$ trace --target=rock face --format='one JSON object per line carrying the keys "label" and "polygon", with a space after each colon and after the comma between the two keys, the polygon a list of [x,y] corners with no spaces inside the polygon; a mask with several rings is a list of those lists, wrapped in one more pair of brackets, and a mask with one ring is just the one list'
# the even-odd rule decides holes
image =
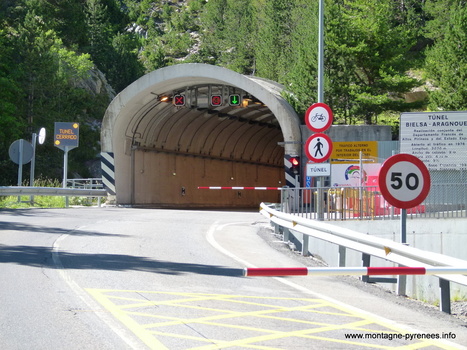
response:
{"label": "rock face", "polygon": [[77,86],[86,90],[90,92],[94,95],[98,95],[103,94],[107,95],[110,102],[116,95],[114,89],[109,85],[106,79],[104,74],[100,71],[95,68],[89,71],[89,76],[87,79],[78,81]]}

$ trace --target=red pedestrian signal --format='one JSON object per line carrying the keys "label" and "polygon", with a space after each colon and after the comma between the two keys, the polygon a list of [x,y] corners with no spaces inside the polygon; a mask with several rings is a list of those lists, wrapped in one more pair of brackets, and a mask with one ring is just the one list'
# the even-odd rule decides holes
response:
{"label": "red pedestrian signal", "polygon": [[184,106],[185,104],[185,95],[178,94],[180,95],[174,95],[173,100],[173,104],[176,106]]}
{"label": "red pedestrian signal", "polygon": [[222,96],[220,95],[211,95],[211,105],[214,106],[221,106],[222,104]]}

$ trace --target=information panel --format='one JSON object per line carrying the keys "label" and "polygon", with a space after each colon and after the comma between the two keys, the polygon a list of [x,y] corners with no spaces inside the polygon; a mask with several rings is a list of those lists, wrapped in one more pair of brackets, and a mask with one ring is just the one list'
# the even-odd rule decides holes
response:
{"label": "information panel", "polygon": [[54,145],[59,148],[63,150],[68,146],[68,150],[78,147],[79,143],[79,124],[77,123],[59,122],[55,122],[54,129]]}
{"label": "information panel", "polygon": [[467,111],[462,112],[443,112],[405,113],[401,114],[400,121],[400,147],[401,153],[407,153],[417,156],[431,170],[454,170],[467,169],[467,152],[465,152],[467,141]]}
{"label": "information panel", "polygon": [[333,142],[333,150],[331,156],[331,164],[348,164],[350,160],[355,160],[360,158],[360,152],[362,152],[363,162],[367,163],[370,162],[374,162],[378,156],[378,141],[359,141],[357,142]]}

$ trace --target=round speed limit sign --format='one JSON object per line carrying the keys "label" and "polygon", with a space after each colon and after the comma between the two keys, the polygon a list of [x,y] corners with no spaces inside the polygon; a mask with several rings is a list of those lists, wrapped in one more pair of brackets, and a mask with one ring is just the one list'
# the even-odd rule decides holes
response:
{"label": "round speed limit sign", "polygon": [[422,203],[429,193],[431,183],[429,171],[423,162],[418,158],[410,154],[397,154],[387,159],[383,164],[380,171],[378,179],[380,190],[385,200],[390,204],[397,208],[406,209],[412,208]]}

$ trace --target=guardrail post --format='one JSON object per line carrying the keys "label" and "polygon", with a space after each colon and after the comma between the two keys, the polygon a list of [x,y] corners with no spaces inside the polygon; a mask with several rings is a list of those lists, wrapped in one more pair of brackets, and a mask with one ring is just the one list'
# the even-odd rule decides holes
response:
{"label": "guardrail post", "polygon": [[[406,286],[407,276],[403,275],[399,275],[397,278],[397,295],[404,296],[406,295]],[[399,266],[401,266],[400,264]]]}
{"label": "guardrail post", "polygon": [[308,244],[309,246],[309,236],[305,234],[303,234],[302,251],[302,256],[306,256],[305,257],[309,255]]}
{"label": "guardrail post", "polygon": [[440,300],[440,310],[449,314],[451,313],[450,289],[450,282],[447,280],[440,278],[439,279]]}
{"label": "guardrail post", "polygon": [[339,244],[338,255],[338,266],[341,267],[345,267],[346,257],[346,247],[344,246],[340,246]]}
{"label": "guardrail post", "polygon": [[283,242],[287,242],[289,241],[289,237],[290,231],[289,229],[284,227],[283,230]]}
{"label": "guardrail post", "polygon": [[[363,253],[362,256],[362,266],[365,267],[369,267],[370,265],[370,260],[371,256],[368,254]],[[368,283],[370,282],[369,276],[365,275],[362,276],[362,281]]]}

